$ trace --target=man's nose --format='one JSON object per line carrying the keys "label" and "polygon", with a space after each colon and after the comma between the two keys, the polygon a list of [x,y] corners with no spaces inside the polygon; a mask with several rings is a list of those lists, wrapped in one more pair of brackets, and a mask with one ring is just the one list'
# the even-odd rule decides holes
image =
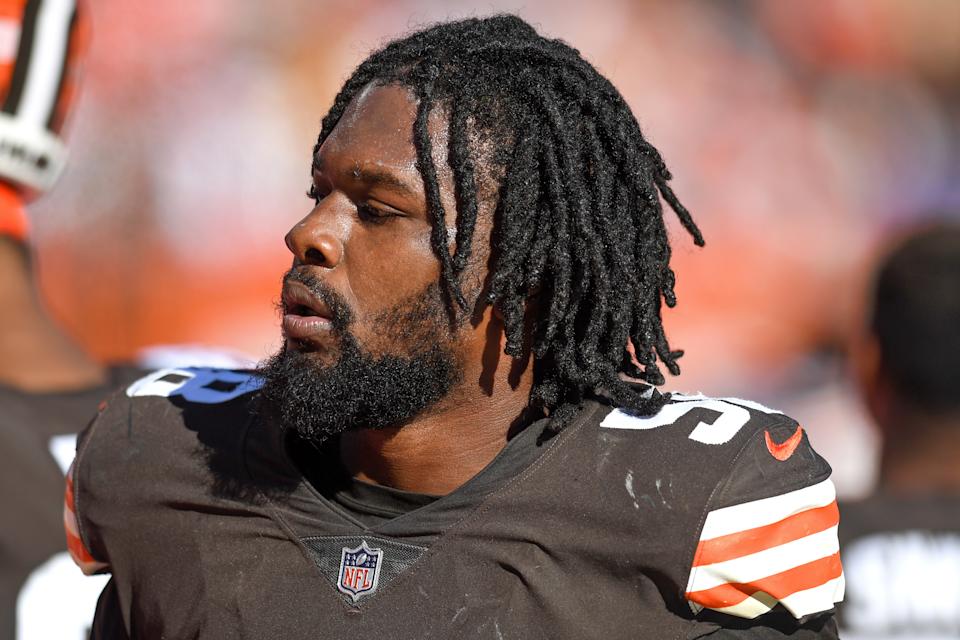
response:
{"label": "man's nose", "polygon": [[335,213],[331,211],[324,211],[322,205],[317,207],[303,219],[292,227],[285,237],[285,244],[295,257],[298,263],[324,267],[330,269],[336,268],[343,258],[343,243],[337,233],[337,225]]}

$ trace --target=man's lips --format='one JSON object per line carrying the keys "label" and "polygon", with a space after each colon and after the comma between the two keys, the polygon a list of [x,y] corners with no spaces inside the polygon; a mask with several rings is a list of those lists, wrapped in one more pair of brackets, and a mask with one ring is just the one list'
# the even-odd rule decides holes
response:
{"label": "man's lips", "polygon": [[303,285],[295,281],[284,283],[282,295],[283,312],[282,327],[285,337],[297,340],[309,340],[327,333],[333,328],[332,314],[328,306],[321,300],[315,296]]}

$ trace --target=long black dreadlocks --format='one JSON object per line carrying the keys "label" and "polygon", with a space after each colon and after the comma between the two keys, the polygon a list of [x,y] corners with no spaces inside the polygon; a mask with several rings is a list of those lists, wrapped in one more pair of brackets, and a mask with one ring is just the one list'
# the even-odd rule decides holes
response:
{"label": "long black dreadlocks", "polygon": [[[668,203],[698,246],[704,243],[700,230],[668,185],[671,175],[658,152],[643,136],[637,122],[618,90],[573,48],[559,40],[545,39],[516,15],[499,15],[436,25],[392,42],[366,59],[347,80],[324,119],[314,155],[337,124],[351,100],[370,82],[397,83],[410,89],[419,100],[413,134],[432,224],[432,245],[441,265],[441,283],[453,303],[467,309],[459,279],[469,261],[478,208],[478,168],[497,166],[500,184],[491,245],[493,268],[483,304],[494,304],[504,317],[507,354],[519,358],[524,351],[526,302],[534,295],[540,313],[531,327],[535,374],[530,404],[549,410],[555,429],[564,425],[585,395],[600,389],[619,405],[643,413],[655,412],[664,400],[657,394],[644,394],[621,379],[621,372],[657,385],[664,383],[657,358],[676,376],[681,351],[671,351],[661,321],[661,302],[675,306],[675,275],[668,263],[671,253],[660,198]],[[455,249],[451,254],[427,124],[431,111],[439,105],[449,119],[449,160],[454,176],[457,206]],[[633,364],[626,350],[628,339],[633,343],[640,369]]]}

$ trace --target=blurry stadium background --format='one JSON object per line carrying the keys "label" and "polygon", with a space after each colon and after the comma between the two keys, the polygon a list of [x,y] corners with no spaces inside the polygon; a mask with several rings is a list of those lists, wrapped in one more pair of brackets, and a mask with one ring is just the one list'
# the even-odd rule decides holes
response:
{"label": "blurry stadium background", "polygon": [[684,233],[674,233],[679,306],[666,314],[671,343],[686,350],[682,377],[667,381],[671,388],[756,399],[797,416],[833,467],[841,496],[861,496],[873,483],[875,440],[846,376],[845,349],[857,325],[868,266],[875,252],[899,229],[942,211],[960,211],[960,3],[953,0],[822,0],[816,3],[733,0],[714,2],[625,0],[488,2],[283,0],[276,2],[225,0],[142,2],[96,0],[93,12],[93,43],[79,106],[71,124],[72,160],[64,180],[32,209],[43,291],[53,313],[97,358],[121,359],[150,344],[187,342],[229,346],[261,359],[278,346],[279,324],[274,309],[281,274],[290,262],[281,238],[308,210],[309,160],[320,121],[342,80],[370,49],[413,27],[434,20],[510,10],[574,45],[619,87],[675,174],[675,190],[693,212],[707,238],[706,250],[695,250]]}

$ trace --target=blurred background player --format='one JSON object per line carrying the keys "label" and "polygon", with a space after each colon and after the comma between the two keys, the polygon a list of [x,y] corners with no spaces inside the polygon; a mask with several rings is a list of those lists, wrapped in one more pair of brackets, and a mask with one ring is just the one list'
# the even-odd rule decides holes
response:
{"label": "blurred background player", "polygon": [[877,490],[870,498],[842,506],[841,548],[847,581],[847,595],[840,612],[847,640],[907,638],[914,640],[960,638],[960,224],[940,223],[910,234],[885,256],[877,268],[864,335],[855,347],[855,358],[863,399],[879,430],[883,442]]}
{"label": "blurred background player", "polygon": [[103,382],[103,371],[50,321],[37,296],[26,237],[28,225],[24,208],[25,201],[51,187],[65,166],[66,150],[59,135],[75,90],[80,52],[85,45],[86,24],[78,19],[74,2],[5,0],[0,5],[0,94],[3,100],[0,116],[0,230],[4,235],[2,250],[2,287],[3,303],[0,307],[0,346],[3,350],[0,360],[0,380],[26,390],[75,389]]}
{"label": "blurred background player", "polygon": [[63,532],[62,493],[63,475],[74,455],[75,437],[109,391],[142,375],[146,369],[185,363],[236,366],[242,359],[224,353],[194,349],[151,349],[137,359],[137,366],[104,367],[88,355],[50,316],[41,298],[25,205],[41,197],[55,183],[65,166],[67,151],[60,133],[73,104],[90,32],[86,6],[73,0],[0,0],[0,253],[0,515],[0,639],[85,638],[99,593],[105,581],[83,579],[67,557]]}
{"label": "blurred background player", "polygon": [[[107,388],[109,373],[91,359],[49,319],[37,292],[24,203],[52,187],[66,163],[66,149],[59,135],[75,94],[80,59],[88,37],[88,25],[73,0],[3,0],[0,4],[0,262],[0,456],[0,514],[0,639],[15,638],[17,601],[31,574],[63,550],[62,512],[57,503],[63,474],[54,456],[54,450],[69,450],[69,441],[60,441],[58,436],[75,433]],[[69,619],[71,600],[56,605]]]}

